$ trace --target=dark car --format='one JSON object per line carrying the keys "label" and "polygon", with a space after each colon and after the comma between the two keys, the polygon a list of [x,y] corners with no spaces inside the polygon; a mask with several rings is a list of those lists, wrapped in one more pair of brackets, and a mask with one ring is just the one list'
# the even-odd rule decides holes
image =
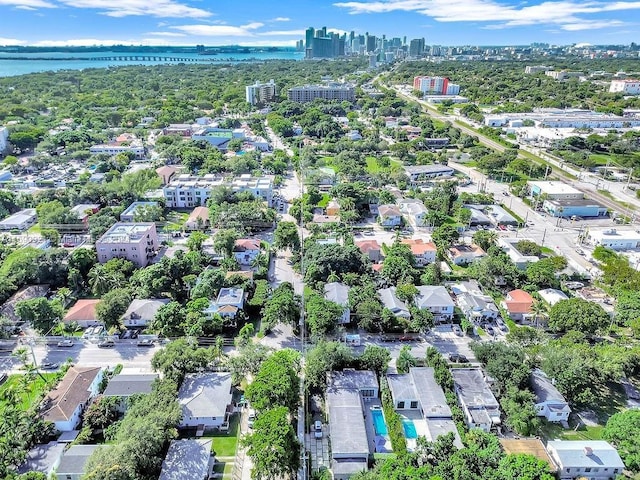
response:
{"label": "dark car", "polygon": [[459,354],[449,354],[449,361],[455,363],[468,363],[468,360],[466,356]]}
{"label": "dark car", "polygon": [[142,339],[137,342],[137,346],[142,347],[152,347],[154,344],[155,343],[151,340],[149,339]]}
{"label": "dark car", "polygon": [[487,324],[484,329],[485,329],[486,333],[492,336],[496,335],[495,334],[495,331],[493,327],[492,326]]}

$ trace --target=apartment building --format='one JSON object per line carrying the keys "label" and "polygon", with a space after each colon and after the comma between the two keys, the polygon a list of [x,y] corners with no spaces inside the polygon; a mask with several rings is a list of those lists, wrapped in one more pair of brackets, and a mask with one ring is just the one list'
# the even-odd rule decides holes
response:
{"label": "apartment building", "polygon": [[145,149],[140,140],[133,140],[130,144],[126,145],[118,142],[111,144],[100,144],[91,146],[89,150],[92,155],[99,154],[116,155],[120,153],[127,153],[129,152],[134,154],[136,159],[145,159]]}
{"label": "apartment building", "polygon": [[147,266],[155,255],[159,244],[155,223],[116,223],[95,243],[99,263],[104,263],[114,258],[123,258],[131,261],[141,267]]}
{"label": "apartment building", "polygon": [[273,79],[266,83],[261,83],[257,81],[252,85],[245,86],[246,101],[252,105],[256,105],[258,103],[268,103],[273,101],[276,99],[277,91],[277,87]]}
{"label": "apartment building", "polygon": [[636,95],[640,94],[640,80],[624,79],[626,80],[612,80],[610,87],[609,92],[614,93],[622,93],[628,95]]}
{"label": "apartment building", "polygon": [[1,128],[0,126],[0,152],[4,152],[8,147],[8,141],[9,133],[7,128],[2,126]]}
{"label": "apartment building", "polygon": [[187,174],[182,174],[173,179],[162,189],[167,208],[190,208],[205,205],[210,196],[213,189],[224,185],[236,192],[243,192],[247,191],[266,202],[268,206],[272,206],[273,186],[273,181],[271,177],[252,177],[249,173],[233,179],[229,179],[211,174],[200,177]]}
{"label": "apartment building", "polygon": [[318,98],[328,100],[332,100],[347,101],[351,102],[355,100],[355,90],[352,85],[335,83],[329,83],[325,85],[307,85],[290,88],[287,92],[288,99],[295,102],[303,103],[310,102]]}
{"label": "apartment building", "polygon": [[414,90],[418,90],[426,94],[447,95],[457,95],[460,91],[460,86],[450,82],[450,80],[446,77],[416,76],[414,79],[413,86]]}

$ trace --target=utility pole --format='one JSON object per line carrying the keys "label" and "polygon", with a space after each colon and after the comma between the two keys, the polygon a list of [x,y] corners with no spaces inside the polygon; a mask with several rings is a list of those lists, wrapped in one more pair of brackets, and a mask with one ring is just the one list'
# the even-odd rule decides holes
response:
{"label": "utility pole", "polygon": [[547,229],[545,227],[543,234],[542,240],[541,242],[541,246],[544,247],[544,243],[546,235],[546,233]]}

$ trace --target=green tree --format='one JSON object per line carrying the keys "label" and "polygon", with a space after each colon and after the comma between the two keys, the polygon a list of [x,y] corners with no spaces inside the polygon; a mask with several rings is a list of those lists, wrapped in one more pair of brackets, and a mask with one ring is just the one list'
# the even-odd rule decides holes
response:
{"label": "green tree", "polygon": [[432,239],[440,251],[443,252],[447,250],[452,244],[458,240],[460,234],[454,226],[449,224],[445,224],[436,228],[432,233]]}
{"label": "green tree", "polygon": [[317,294],[312,294],[306,299],[305,306],[307,316],[306,321],[311,333],[312,338],[316,339],[323,338],[325,335],[334,331],[344,311],[343,307],[331,301],[326,300],[321,296]]}
{"label": "green tree", "polygon": [[629,409],[615,414],[609,419],[602,433],[604,439],[614,444],[618,451],[627,469],[636,472],[640,471],[640,410],[634,409]]}
{"label": "green tree", "polygon": [[386,372],[389,363],[391,359],[391,356],[388,350],[384,347],[376,345],[367,345],[362,355],[357,359],[362,367],[362,368],[374,371],[379,376]]}
{"label": "green tree", "polygon": [[490,247],[495,245],[498,237],[496,231],[486,230],[478,230],[473,234],[472,239],[474,243],[484,250],[488,251]]}
{"label": "green tree", "polygon": [[408,373],[410,368],[416,366],[416,359],[412,356],[411,351],[411,346],[406,345],[402,347],[396,360],[396,366],[398,373],[402,374],[404,373]]}
{"label": "green tree", "polygon": [[131,303],[132,297],[129,289],[123,288],[117,288],[106,293],[96,307],[96,319],[104,323],[106,328],[116,327],[121,325],[121,318]]}
{"label": "green tree", "polygon": [[290,283],[284,282],[277,287],[273,292],[271,297],[266,303],[261,312],[262,322],[261,329],[266,332],[270,331],[273,327],[279,323],[288,324],[296,326],[300,315],[299,308],[299,302],[294,292],[293,287]]}
{"label": "green tree", "polygon": [[165,378],[169,379],[180,385],[187,373],[193,373],[216,364],[222,357],[221,345],[205,348],[198,347],[197,341],[192,338],[181,338],[171,342],[154,354],[151,364],[154,370],[162,372]]}
{"label": "green tree", "polygon": [[305,385],[308,390],[312,392],[323,392],[327,385],[327,374],[328,372],[341,370],[351,365],[353,361],[353,355],[351,349],[342,343],[331,341],[320,340],[316,345],[307,352],[305,364]]}
{"label": "green tree", "polygon": [[215,251],[221,253],[227,258],[232,256],[236,240],[240,237],[239,233],[233,229],[220,229],[216,234],[213,241],[213,246]]}
{"label": "green tree", "polygon": [[187,240],[187,247],[192,251],[202,251],[202,246],[205,240],[207,240],[208,236],[202,232],[198,231],[193,231],[189,236]]}
{"label": "green tree", "polygon": [[276,352],[266,359],[262,364],[254,379],[246,389],[245,394],[257,411],[262,412],[282,406],[287,408],[291,413],[295,412],[299,403],[299,381],[300,357],[298,352],[290,349],[284,349]]}
{"label": "green tree", "polygon": [[63,309],[62,305],[59,300],[55,299],[50,301],[42,297],[17,302],[15,309],[16,313],[23,321],[28,322],[39,332],[43,334],[48,332],[62,319]]}
{"label": "green tree", "polygon": [[592,335],[597,331],[605,328],[610,322],[610,317],[599,304],[577,298],[558,301],[550,310],[549,315],[548,326],[553,330],[559,332],[566,332],[570,330],[575,330],[583,333],[587,335]]}
{"label": "green tree", "polygon": [[299,250],[300,246],[300,239],[297,225],[292,222],[283,221],[279,222],[274,233],[274,242],[273,244],[276,249],[283,250],[288,248],[295,252]]}
{"label": "green tree", "polygon": [[542,253],[542,249],[539,245],[532,241],[528,240],[520,240],[515,244],[515,248],[522,254],[526,256],[537,256],[539,257]]}
{"label": "green tree", "polygon": [[286,407],[281,406],[260,413],[254,422],[253,431],[242,440],[242,444],[247,448],[247,453],[251,458],[253,462],[252,478],[259,480],[278,478],[291,478],[300,467],[300,445],[297,439],[296,434],[292,426],[289,412]]}
{"label": "green tree", "polygon": [[503,457],[500,461],[496,473],[496,480],[554,480],[555,476],[550,471],[550,467],[548,463],[539,459],[532,455],[522,454],[510,454]]}

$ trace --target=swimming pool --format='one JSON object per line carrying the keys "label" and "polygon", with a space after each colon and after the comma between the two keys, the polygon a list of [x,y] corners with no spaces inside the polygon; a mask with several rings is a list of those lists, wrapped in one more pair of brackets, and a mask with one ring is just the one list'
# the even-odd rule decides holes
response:
{"label": "swimming pool", "polygon": [[382,410],[378,408],[371,408],[371,414],[373,421],[376,435],[380,436],[384,436],[388,435],[388,431]]}
{"label": "swimming pool", "polygon": [[417,437],[417,433],[415,425],[411,419],[405,418],[403,416],[402,420],[404,432],[407,439],[416,439]]}

